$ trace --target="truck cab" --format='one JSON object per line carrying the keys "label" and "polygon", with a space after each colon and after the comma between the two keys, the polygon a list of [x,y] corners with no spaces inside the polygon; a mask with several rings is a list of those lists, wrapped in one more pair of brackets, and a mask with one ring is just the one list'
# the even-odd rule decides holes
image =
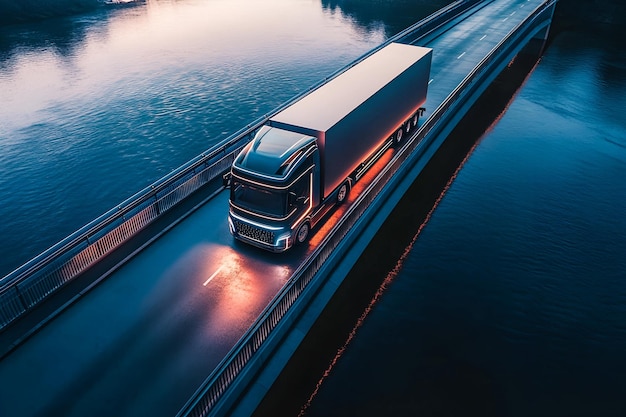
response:
{"label": "truck cab", "polygon": [[258,247],[275,252],[281,252],[287,250],[297,242],[306,240],[310,227],[310,218],[312,210],[320,203],[320,171],[319,152],[315,137],[267,126],[263,126],[251,141],[236,158],[231,169],[229,223],[230,231],[235,238]]}

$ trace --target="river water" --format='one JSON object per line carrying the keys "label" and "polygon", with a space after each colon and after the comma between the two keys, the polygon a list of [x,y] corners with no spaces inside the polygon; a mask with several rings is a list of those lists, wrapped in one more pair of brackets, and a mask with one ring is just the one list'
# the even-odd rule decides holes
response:
{"label": "river water", "polygon": [[[390,274],[369,312],[306,410],[306,415],[487,415],[508,416],[625,415],[626,335],[626,216],[626,100],[626,58],[621,27],[606,31],[566,27],[557,34],[536,67],[488,128],[471,137],[470,152],[425,223],[418,215],[401,225],[408,237],[404,255],[385,260],[400,271]],[[448,2],[348,2],[293,0],[214,0],[147,1],[133,8],[97,9],[89,13],[0,28],[0,277],[115,205],[377,45],[396,32]],[[300,372],[314,384],[320,375]],[[296,395],[306,399],[312,391],[303,390]]]}

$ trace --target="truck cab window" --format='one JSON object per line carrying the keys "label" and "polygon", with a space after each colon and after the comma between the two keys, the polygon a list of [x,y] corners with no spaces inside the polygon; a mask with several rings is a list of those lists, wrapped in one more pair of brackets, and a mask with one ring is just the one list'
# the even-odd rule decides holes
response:
{"label": "truck cab window", "polygon": [[261,187],[257,187],[240,181],[233,181],[231,189],[231,200],[236,204],[250,210],[254,210],[267,215],[277,217],[285,216],[286,200],[286,193],[283,191],[281,192]]}
{"label": "truck cab window", "polygon": [[311,183],[310,174],[305,174],[290,188],[289,192],[290,196],[289,201],[289,211],[294,208],[302,207],[309,204],[310,196],[310,191]]}

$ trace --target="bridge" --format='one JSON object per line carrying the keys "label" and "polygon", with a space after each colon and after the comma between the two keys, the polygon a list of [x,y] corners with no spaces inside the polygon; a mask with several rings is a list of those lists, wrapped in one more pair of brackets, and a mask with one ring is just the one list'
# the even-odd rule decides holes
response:
{"label": "bridge", "polygon": [[329,298],[403,194],[461,118],[491,82],[531,39],[546,39],[557,0],[496,0],[488,1],[458,1],[389,40],[434,48],[426,112],[419,127],[400,149],[390,149],[355,186],[347,203],[335,211],[323,226],[313,234],[308,244],[278,256],[236,243],[229,234],[227,222],[228,193],[223,190],[221,178],[241,148],[251,139],[257,129],[282,106],[127,200],[2,279],[0,285],[0,415],[207,415],[250,414]]}

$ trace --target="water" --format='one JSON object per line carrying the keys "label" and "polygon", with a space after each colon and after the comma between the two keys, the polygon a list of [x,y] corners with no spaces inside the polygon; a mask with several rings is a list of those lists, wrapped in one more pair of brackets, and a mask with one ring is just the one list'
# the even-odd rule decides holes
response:
{"label": "water", "polygon": [[[514,416],[626,416],[626,360],[623,355],[626,350],[626,187],[623,182],[626,172],[626,56],[618,27],[610,33],[578,28],[560,33],[502,114],[478,140],[424,226],[414,214],[413,243],[407,242],[407,253],[397,261],[398,274],[389,273],[369,314],[360,321],[355,335],[330,371],[303,415],[310,416],[451,415]],[[419,207],[418,196],[409,206]]]}
{"label": "water", "polygon": [[386,26],[375,18],[380,7],[342,11],[334,2],[299,0],[191,0],[183,1],[149,1],[125,8],[100,8],[90,13],[0,28],[0,219],[0,273],[1,277],[130,196],[383,42],[387,37],[447,3],[443,1],[403,5],[394,26]]}

